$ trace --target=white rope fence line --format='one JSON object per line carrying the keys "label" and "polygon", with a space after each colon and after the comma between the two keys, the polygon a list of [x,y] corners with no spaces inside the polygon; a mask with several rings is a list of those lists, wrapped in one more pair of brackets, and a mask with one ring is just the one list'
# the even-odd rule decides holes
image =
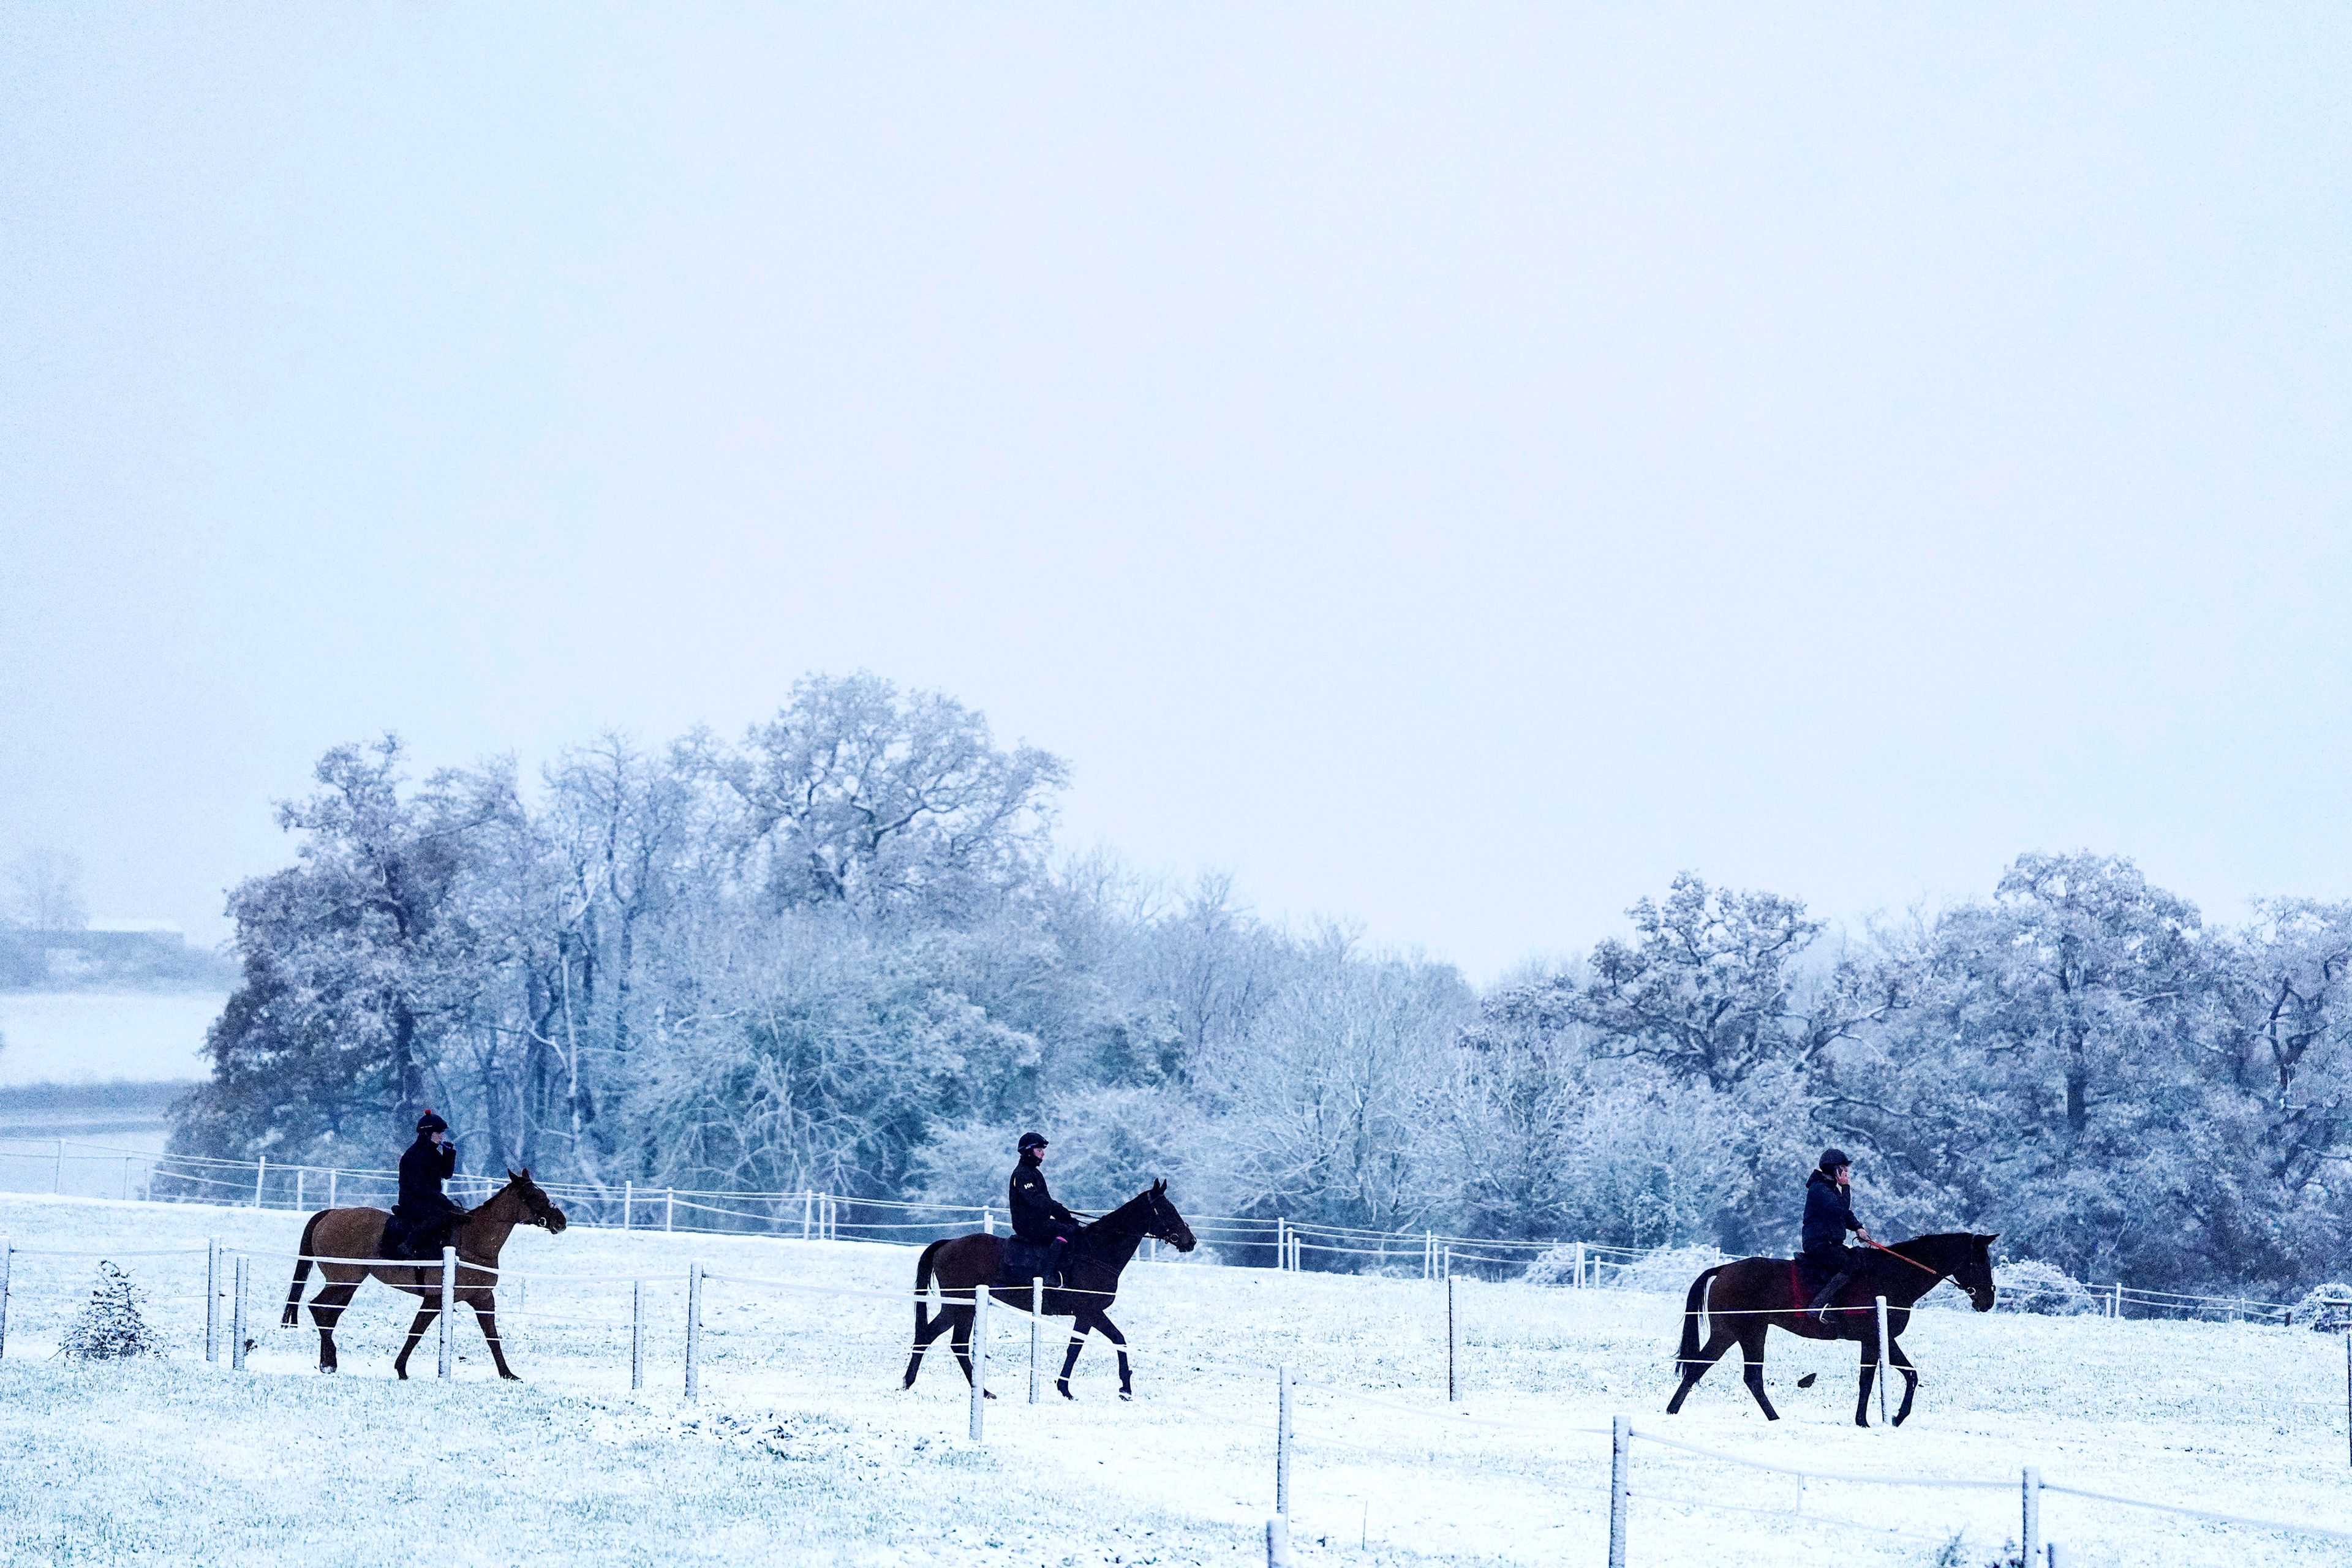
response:
{"label": "white rope fence line", "polygon": [[1766,1471],[1804,1479],[1843,1481],[1854,1483],[1959,1489],[2005,1490],[2016,1484],[2012,1481],[1948,1478],[1877,1475],[1856,1472],[1818,1470],[1760,1460],[1668,1437],[1637,1426],[1630,1426],[1629,1435],[1634,1438],[1709,1458]]}
{"label": "white rope fence line", "polygon": [[2044,1493],[2058,1493],[2119,1506],[2162,1512],[2210,1522],[2315,1535],[2352,1542],[2352,1531],[2299,1521],[2292,1521],[2201,1510],[2122,1496],[2044,1481],[2039,1484]]}

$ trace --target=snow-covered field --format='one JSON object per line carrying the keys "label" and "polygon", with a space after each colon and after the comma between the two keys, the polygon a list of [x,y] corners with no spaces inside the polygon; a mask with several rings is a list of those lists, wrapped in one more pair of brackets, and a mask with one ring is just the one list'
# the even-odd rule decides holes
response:
{"label": "snow-covered field", "polygon": [[[1273,1492],[1276,1362],[1297,1369],[1294,1527],[1302,1563],[1603,1563],[1610,1417],[1713,1447],[1816,1469],[2014,1480],[2032,1463],[2051,1481],[2201,1507],[2337,1524],[2352,1520],[2341,1340],[2257,1326],[1923,1314],[1906,1339],[1926,1376],[1918,1412],[1901,1431],[1853,1429],[1853,1352],[1775,1338],[1770,1384],[1786,1420],[1764,1424],[1729,1366],[1717,1368],[1678,1419],[1663,1416],[1678,1300],[1464,1282],[1465,1398],[1446,1407],[1443,1288],[1419,1281],[1139,1264],[1113,1314],[1131,1340],[1139,1399],[1120,1404],[1108,1346],[1088,1345],[1073,1403],[1026,1404],[1027,1320],[999,1310],[986,1443],[967,1441],[965,1391],[941,1341],[914,1393],[900,1394],[910,1304],[709,1283],[701,1400],[681,1399],[687,1266],[841,1289],[908,1290],[914,1254],[878,1245],[585,1230],[518,1235],[509,1268],[583,1276],[651,1275],[647,1388],[628,1391],[628,1285],[531,1279],[502,1289],[501,1315],[522,1385],[498,1384],[468,1316],[455,1382],[436,1384],[429,1338],[402,1386],[388,1367],[411,1306],[371,1285],[344,1321],[342,1376],[317,1376],[313,1333],[277,1327],[291,1264],[256,1259],[247,1373],[202,1362],[204,1240],[283,1255],[298,1241],[300,1215],[245,1209],[0,1197],[0,1226],[16,1247],[0,1394],[0,1562],[513,1564],[517,1563],[1235,1563],[1256,1560]],[[1987,1563],[2018,1533],[2016,1487],[1988,1492],[1807,1483],[1636,1444],[1631,1563]],[[2078,1564],[2315,1564],[2352,1561],[2347,1543],[2200,1524],[2053,1495],[2044,1527]],[[74,1366],[50,1351],[94,1275],[95,1257],[43,1257],[41,1247],[110,1252],[142,1283],[173,1353],[159,1363]]]}
{"label": "snow-covered field", "polygon": [[199,1055],[207,1029],[221,1013],[226,995],[216,993],[172,994],[84,992],[29,993],[0,993],[0,1087],[43,1083],[94,1083],[113,1080],[186,1080],[203,1076],[207,1069]]}

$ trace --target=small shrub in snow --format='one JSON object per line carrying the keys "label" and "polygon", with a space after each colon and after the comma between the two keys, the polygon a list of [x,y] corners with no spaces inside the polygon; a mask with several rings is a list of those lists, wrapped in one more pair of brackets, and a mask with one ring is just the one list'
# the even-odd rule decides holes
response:
{"label": "small shrub in snow", "polygon": [[2064,1316],[2091,1314],[2100,1310],[2097,1303],[2084,1286],[2051,1265],[2029,1259],[2006,1264],[1996,1269],[1997,1310]]}
{"label": "small shrub in snow", "polygon": [[58,1354],[79,1360],[108,1360],[162,1353],[162,1344],[142,1312],[142,1295],[126,1273],[110,1261],[101,1261],[90,1299],[59,1341]]}
{"label": "small shrub in snow", "polygon": [[1643,1256],[1622,1268],[1611,1267],[1601,1271],[1600,1282],[1612,1289],[1681,1295],[1702,1271],[1727,1261],[1724,1254],[1713,1247],[1687,1247],[1659,1249]]}
{"label": "small shrub in snow", "polygon": [[2290,1310],[2289,1322],[2326,1334],[2352,1331],[2352,1286],[2340,1282],[2330,1282],[2315,1287]]}
{"label": "small shrub in snow", "polygon": [[1520,1278],[1522,1283],[1549,1287],[1572,1286],[1576,1281],[1577,1253],[1572,1246],[1556,1246],[1539,1254],[1524,1270]]}

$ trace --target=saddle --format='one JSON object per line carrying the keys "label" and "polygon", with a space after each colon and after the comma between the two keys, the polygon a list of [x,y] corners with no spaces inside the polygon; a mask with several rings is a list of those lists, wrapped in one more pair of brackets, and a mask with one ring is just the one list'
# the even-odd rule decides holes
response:
{"label": "saddle", "polygon": [[1031,1279],[1042,1277],[1048,1289],[1059,1288],[1062,1282],[1060,1270],[1056,1266],[1057,1244],[1051,1242],[1030,1242],[1015,1237],[1006,1238],[997,1277],[991,1289],[1008,1289],[1026,1286]]}
{"label": "saddle", "polygon": [[396,1209],[388,1217],[379,1244],[382,1258],[390,1260],[408,1260],[438,1263],[463,1213],[457,1213],[416,1218],[405,1215]]}
{"label": "saddle", "polygon": [[[1823,1327],[1812,1315],[1812,1309],[1819,1305],[1816,1297],[1834,1276],[1834,1271],[1819,1266],[1801,1255],[1790,1260],[1792,1296],[1800,1310],[1803,1335],[1828,1339],[1842,1338],[1855,1315],[1853,1311],[1832,1311],[1831,1323]],[[1858,1293],[1865,1281],[1858,1278],[1847,1283],[1833,1304],[1842,1310],[1872,1306],[1872,1300]]]}

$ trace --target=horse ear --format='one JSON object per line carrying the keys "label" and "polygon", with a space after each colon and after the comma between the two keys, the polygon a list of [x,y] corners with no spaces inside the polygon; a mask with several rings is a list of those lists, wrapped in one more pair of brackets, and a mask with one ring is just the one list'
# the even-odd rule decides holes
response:
{"label": "horse ear", "polygon": [[1167,1184],[1164,1178],[1155,1179],[1153,1188],[1154,1194],[1164,1194]]}
{"label": "horse ear", "polygon": [[510,1181],[518,1179],[517,1174],[513,1168],[509,1167],[507,1170],[507,1173]]}

